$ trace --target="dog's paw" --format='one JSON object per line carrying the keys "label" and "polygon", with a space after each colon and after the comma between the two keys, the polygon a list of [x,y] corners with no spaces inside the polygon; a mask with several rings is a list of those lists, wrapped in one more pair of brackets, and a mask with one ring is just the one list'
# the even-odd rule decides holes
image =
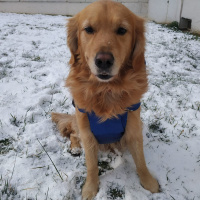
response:
{"label": "dog's paw", "polygon": [[98,182],[97,184],[95,183],[87,183],[87,180],[84,186],[83,185],[82,194],[82,200],[90,200],[94,199],[94,198],[96,195],[98,191]]}
{"label": "dog's paw", "polygon": [[80,157],[81,153],[82,153],[82,149],[80,148],[72,148],[74,149],[69,149],[68,152],[74,157]]}
{"label": "dog's paw", "polygon": [[141,181],[142,186],[147,190],[148,190],[152,193],[159,193],[159,185],[157,180],[150,175],[151,176],[146,177],[145,180]]}

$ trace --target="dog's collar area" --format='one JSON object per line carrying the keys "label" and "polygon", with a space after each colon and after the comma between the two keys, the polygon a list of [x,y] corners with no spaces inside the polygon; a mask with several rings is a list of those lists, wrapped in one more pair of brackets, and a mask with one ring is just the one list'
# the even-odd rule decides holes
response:
{"label": "dog's collar area", "polygon": [[[141,102],[140,102],[136,104],[134,104],[126,109],[126,111],[136,111],[138,108],[139,110],[139,108],[141,104]],[[79,111],[83,113],[87,113],[84,109],[80,108],[78,108]],[[75,103],[73,99],[72,102],[72,104],[75,108]]]}
{"label": "dog's collar area", "polygon": [[[88,118],[90,123],[90,127],[92,132],[97,140],[99,144],[108,144],[112,143],[119,142],[124,134],[127,121],[128,113],[128,111],[135,111],[140,108],[141,103],[140,102],[136,104],[134,104],[127,108],[125,113],[121,115],[118,115],[118,118],[113,118],[105,120],[107,121],[101,122],[100,123],[100,118],[93,112],[89,113],[87,112],[83,109],[78,108],[79,111],[83,113],[87,113]],[[74,100],[73,99],[72,104],[75,106]]]}
{"label": "dog's collar area", "polygon": [[134,111],[138,110],[141,104],[141,102],[140,102],[136,104],[134,104],[130,107],[127,108],[128,111]]}

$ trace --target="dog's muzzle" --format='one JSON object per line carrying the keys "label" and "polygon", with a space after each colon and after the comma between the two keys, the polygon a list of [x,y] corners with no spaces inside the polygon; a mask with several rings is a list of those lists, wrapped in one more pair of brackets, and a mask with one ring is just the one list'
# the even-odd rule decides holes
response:
{"label": "dog's muzzle", "polygon": [[108,52],[101,52],[97,53],[97,54],[95,58],[95,65],[96,65],[98,69],[97,73],[98,71],[97,77],[103,80],[107,80],[111,78],[112,78],[111,71],[111,69],[114,63],[114,58],[112,54]]}

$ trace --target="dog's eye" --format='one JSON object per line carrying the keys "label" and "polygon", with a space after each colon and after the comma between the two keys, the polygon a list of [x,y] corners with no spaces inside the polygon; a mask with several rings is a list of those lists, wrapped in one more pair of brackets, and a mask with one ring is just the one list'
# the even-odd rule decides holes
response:
{"label": "dog's eye", "polygon": [[119,35],[123,35],[128,31],[124,28],[120,27],[119,29],[118,27],[117,34]]}
{"label": "dog's eye", "polygon": [[93,28],[90,26],[88,27],[86,27],[85,30],[88,34],[93,34],[94,32]]}

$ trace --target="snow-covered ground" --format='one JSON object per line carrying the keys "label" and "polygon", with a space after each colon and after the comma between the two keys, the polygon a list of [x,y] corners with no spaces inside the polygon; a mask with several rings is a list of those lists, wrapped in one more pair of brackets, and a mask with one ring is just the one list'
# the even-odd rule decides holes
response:
{"label": "snow-covered ground", "polygon": [[[68,74],[69,68],[68,64],[70,53],[66,45],[66,33],[65,29],[66,17],[60,16],[26,15],[0,13],[0,199],[16,199],[42,200],[46,199],[59,200],[81,200],[81,187],[84,182],[86,175],[84,152],[78,157],[73,157],[69,151],[70,142],[60,136],[55,126],[51,121],[50,116],[51,111],[70,113],[74,112],[71,102],[71,97],[64,85],[64,81]],[[200,200],[200,38],[191,35],[173,31],[160,25],[152,23],[147,23],[147,33],[146,60],[149,73],[149,90],[145,95],[142,101],[142,117],[144,124],[144,150],[147,164],[150,170],[159,181],[162,191],[158,194],[152,194],[140,185],[133,160],[128,152],[122,154],[118,152],[114,153],[108,152],[99,154],[100,182],[100,188],[95,200],[117,199],[134,200]]]}

